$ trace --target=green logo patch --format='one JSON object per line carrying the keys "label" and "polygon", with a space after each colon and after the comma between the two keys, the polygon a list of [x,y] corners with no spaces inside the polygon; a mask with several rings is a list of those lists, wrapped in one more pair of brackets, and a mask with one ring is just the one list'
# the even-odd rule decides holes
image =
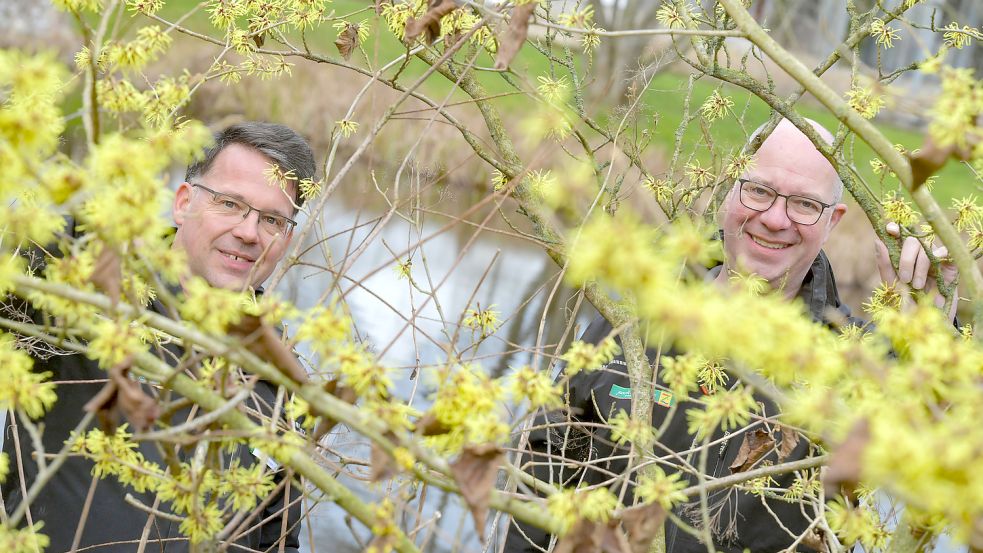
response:
{"label": "green logo patch", "polygon": [[631,399],[631,389],[627,387],[623,387],[616,384],[613,384],[609,392],[609,396],[619,399]]}
{"label": "green logo patch", "polygon": [[[653,396],[657,404],[658,404],[664,407],[671,407],[674,403],[674,396],[672,392],[661,390],[655,390]],[[631,387],[624,387],[613,383],[609,391],[609,396],[618,399],[631,399]]]}

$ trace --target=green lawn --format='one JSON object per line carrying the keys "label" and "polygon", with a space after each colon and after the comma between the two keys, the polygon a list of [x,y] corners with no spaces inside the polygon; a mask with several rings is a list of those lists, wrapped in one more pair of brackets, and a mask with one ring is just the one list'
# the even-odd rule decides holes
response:
{"label": "green lawn", "polygon": [[[676,129],[683,118],[687,75],[665,72],[656,77],[642,98],[644,106],[640,120],[651,123],[648,130],[654,135],[653,144],[671,153]],[[349,21],[368,21],[371,31],[370,37],[363,45],[363,52],[352,56],[352,63],[365,65],[367,59],[373,69],[405,52],[405,47],[390,34],[381,18],[376,18],[372,2],[365,0],[335,0],[330,5],[336,16],[346,16]],[[709,128],[717,146],[736,147],[742,143],[745,135],[736,114],[742,115],[749,131],[768,118],[769,108],[761,100],[740,89],[726,85],[722,93],[735,101],[734,113],[715,122]],[[935,195],[948,207],[951,198],[968,194],[975,189],[970,170],[950,162],[942,172],[935,188]],[[554,71],[561,75],[567,70],[558,66],[551,66],[551,61],[527,44],[512,64],[514,71],[535,84],[535,77]],[[857,169],[877,193],[897,187],[889,178],[884,184],[870,169],[869,161],[873,156],[866,144],[858,143],[853,151]],[[312,51],[336,57],[337,52],[333,44],[337,34],[331,23],[322,23],[318,28],[308,31],[305,38]],[[709,148],[700,145],[704,142],[699,121],[693,121],[684,136],[684,153],[693,152],[704,165],[710,161]],[[433,75],[423,86],[423,92],[440,101],[450,94],[453,101],[465,100],[463,93],[451,90],[454,85],[440,75]],[[881,129],[891,141],[910,149],[918,147],[923,139],[921,133],[880,124]],[[513,93],[516,89],[500,74],[488,71],[479,71],[479,80],[490,95]],[[507,117],[530,107],[528,101],[520,95],[507,95],[491,100]],[[694,82],[690,111],[695,111],[720,83],[707,77]],[[194,0],[173,0],[166,3],[159,15],[173,21],[199,3]],[[823,109],[800,103],[799,112],[833,129],[838,122]],[[424,63],[414,59],[402,71],[400,82],[410,83],[427,69]],[[204,10],[200,10],[185,21],[185,25],[200,31],[212,30]],[[487,67],[493,65],[493,59],[485,53],[478,57],[477,65]],[[576,65],[582,68],[586,60],[577,50],[574,55]],[[607,117],[596,115],[597,120],[604,125]],[[276,48],[277,44],[268,42],[267,47]],[[290,37],[299,43],[300,35]]]}

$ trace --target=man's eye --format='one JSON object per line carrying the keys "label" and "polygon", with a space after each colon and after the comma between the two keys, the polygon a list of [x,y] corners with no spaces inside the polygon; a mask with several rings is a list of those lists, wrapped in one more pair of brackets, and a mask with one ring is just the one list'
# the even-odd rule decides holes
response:
{"label": "man's eye", "polygon": [[821,207],[818,203],[812,200],[807,199],[803,199],[797,198],[795,204],[798,209],[805,212],[815,212],[820,211]]}
{"label": "man's eye", "polygon": [[264,218],[264,222],[269,225],[273,226],[277,228],[282,228],[286,222],[281,218],[276,216],[266,215]]}
{"label": "man's eye", "polygon": [[762,186],[756,186],[752,185],[748,189],[750,193],[756,196],[763,197],[770,196],[770,190]]}
{"label": "man's eye", "polygon": [[222,207],[231,210],[237,209],[240,205],[238,203],[232,200],[227,199],[223,199],[221,202]]}

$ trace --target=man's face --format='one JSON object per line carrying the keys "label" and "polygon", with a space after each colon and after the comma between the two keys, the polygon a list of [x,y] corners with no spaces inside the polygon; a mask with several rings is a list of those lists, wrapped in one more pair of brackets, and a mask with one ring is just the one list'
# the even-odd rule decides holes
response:
{"label": "man's face", "polygon": [[266,174],[271,161],[257,150],[238,144],[231,144],[220,152],[209,170],[196,183],[253,207],[245,218],[240,215],[230,214],[222,207],[229,205],[215,199],[214,195],[189,183],[182,183],[176,192],[173,212],[174,220],[178,228],[173,246],[185,249],[192,274],[203,278],[214,287],[238,290],[258,286],[267,279],[285,252],[293,233],[269,233],[260,222],[258,210],[291,218],[294,211],[291,199],[294,192],[293,184],[288,184],[285,190],[269,181]]}
{"label": "man's face", "polygon": [[[816,224],[808,225],[793,222],[787,215],[785,198],[777,197],[771,207],[764,211],[754,211],[741,203],[740,186],[738,182],[730,191],[722,208],[721,221],[724,231],[725,271],[737,270],[746,273],[754,273],[768,281],[772,289],[782,289],[789,297],[797,294],[813,261],[847,208],[841,203],[825,209]],[[780,194],[805,196],[827,204],[833,204],[837,181],[835,170],[806,137],[787,121],[783,121],[769,137],[756,154],[756,162],[744,178],[769,186]]]}

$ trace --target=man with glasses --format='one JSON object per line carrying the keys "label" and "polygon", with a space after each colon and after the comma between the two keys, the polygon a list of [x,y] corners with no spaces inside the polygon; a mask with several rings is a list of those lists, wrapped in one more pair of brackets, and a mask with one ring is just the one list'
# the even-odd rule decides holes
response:
{"label": "man with glasses", "polygon": [[[717,216],[722,229],[724,263],[710,270],[707,277],[727,288],[732,274],[754,274],[765,280],[772,289],[790,300],[800,298],[814,319],[828,324],[861,323],[839,299],[831,267],[821,249],[848,207],[841,202],[843,187],[834,168],[806,136],[787,120],[782,121],[760,147],[749,170],[733,184]],[[618,357],[602,370],[578,373],[570,379],[567,396],[573,425],[562,412],[537,421],[521,463],[538,478],[563,486],[600,485],[627,471],[627,449],[616,446],[605,423],[620,410],[630,411],[630,385],[623,357]],[[709,493],[710,529],[716,551],[731,553],[783,551],[809,528],[808,509],[796,503],[747,493],[730,488]],[[700,405],[690,397],[677,398],[659,391],[653,409],[653,426],[661,430],[656,455],[664,456],[672,452],[698,466],[696,458],[690,458],[699,445],[688,431],[685,411]],[[919,242],[910,236],[903,245],[898,276],[893,273],[884,245],[879,243],[878,260],[882,280],[901,281],[913,288],[935,287],[927,257]],[[706,474],[714,478],[727,476],[741,448],[744,434],[716,432],[710,439],[715,444],[707,457]],[[509,553],[542,551],[550,544],[550,536],[535,528],[514,522],[507,534],[504,551]],[[666,526],[666,552],[706,552],[712,548],[670,521]],[[703,525],[699,503],[680,506],[674,514],[687,524],[700,529]],[[580,339],[595,344],[608,336],[613,328],[603,319],[596,319]],[[809,454],[809,443],[801,439],[786,460],[802,459]],[[763,417],[778,416],[777,407],[766,398],[756,397],[763,406]],[[775,476],[772,488],[788,488],[796,475]],[[826,129],[810,121],[819,136],[829,143],[834,139]],[[954,268],[943,263],[944,279],[949,282],[956,276]],[[633,490],[629,489],[623,504],[631,505]],[[934,254],[943,258],[947,252],[940,247]],[[649,351],[649,359],[656,359],[659,352]],[[797,550],[809,550],[800,540]],[[774,451],[765,460],[776,461]],[[835,322],[827,317],[836,312]]]}
{"label": "man with glasses", "polygon": [[[185,251],[190,275],[200,277],[216,288],[262,292],[261,287],[285,253],[295,225],[294,217],[302,201],[298,183],[315,177],[316,165],[309,144],[293,130],[277,124],[246,122],[221,130],[203,157],[188,168],[186,178],[176,191],[172,215],[177,228],[172,247]],[[155,513],[157,497],[122,485],[113,477],[100,479],[93,475],[93,462],[72,454],[30,503],[28,520],[44,524],[41,530],[51,541],[46,551],[92,550],[102,552],[130,552],[140,550],[170,553],[190,550],[188,540],[179,530],[181,519]],[[43,453],[34,449],[36,443],[21,424],[13,440],[13,421],[8,421],[4,450],[15,468],[3,483],[3,500],[8,514],[16,510],[38,475],[36,455],[59,451],[84,414],[86,403],[102,391],[107,372],[82,354],[66,354],[35,360],[35,371],[50,371],[59,382],[59,399],[43,418]],[[297,552],[299,545],[301,492],[295,482],[284,482],[286,471],[275,471],[276,490],[257,510],[237,516],[235,525],[222,535],[227,550]],[[275,387],[265,381],[241,383],[253,392],[241,407],[270,416],[277,395]],[[209,452],[223,457],[223,467],[235,463],[249,467],[265,457],[240,445],[237,452]],[[181,342],[162,344],[161,358],[173,364],[187,359]],[[160,449],[155,442],[140,442],[139,450],[147,460],[164,465]],[[168,417],[176,425],[189,419],[190,407]],[[169,311],[155,299],[148,308],[166,316]],[[189,461],[195,450],[179,450],[181,461]],[[129,496],[144,504],[142,508],[125,499]],[[228,508],[223,525],[236,513]],[[167,511],[171,508],[163,501],[158,510]],[[271,470],[278,469],[272,461],[266,461]]]}
{"label": "man with glasses", "polygon": [[[173,246],[185,249],[192,274],[202,277],[213,286],[238,290],[257,287],[267,279],[284,254],[296,223],[292,218],[302,200],[297,182],[314,177],[315,165],[305,141],[286,127],[257,123],[232,126],[217,135],[215,146],[208,151],[203,159],[190,166],[175,195],[173,213],[177,229]],[[270,163],[293,175],[291,180],[277,183]]]}

